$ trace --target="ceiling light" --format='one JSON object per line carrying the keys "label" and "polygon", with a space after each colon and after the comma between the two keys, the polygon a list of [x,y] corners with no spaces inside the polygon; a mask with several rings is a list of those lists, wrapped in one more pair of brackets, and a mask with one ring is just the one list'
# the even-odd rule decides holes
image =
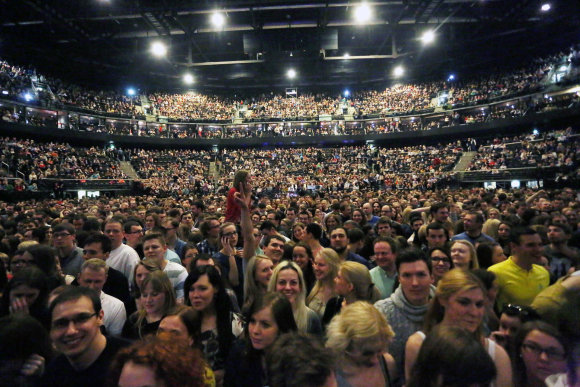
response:
{"label": "ceiling light", "polygon": [[128,88],[127,91],[127,95],[132,96],[133,96],[137,93],[136,92],[134,88]]}
{"label": "ceiling light", "polygon": [[356,7],[354,11],[354,15],[355,19],[358,23],[364,23],[368,22],[371,18],[372,13],[371,9],[369,5],[365,3],[362,3]]}
{"label": "ceiling light", "polygon": [[541,7],[541,11],[546,12],[550,10],[551,9],[551,5],[548,3],[543,3]]}
{"label": "ceiling light", "polygon": [[393,74],[395,77],[399,77],[403,75],[404,73],[404,68],[402,66],[398,66],[393,69]]}
{"label": "ceiling light", "polygon": [[158,57],[162,57],[166,55],[167,51],[167,48],[163,42],[157,41],[152,43],[151,48],[151,52],[154,56]]}
{"label": "ceiling light", "polygon": [[349,53],[345,53],[343,57],[346,58],[344,59],[350,58],[350,54]]}
{"label": "ceiling light", "polygon": [[215,27],[220,28],[225,24],[225,18],[223,14],[218,12],[216,12],[212,14],[211,19],[212,23]]}
{"label": "ceiling light", "polygon": [[289,69],[287,73],[287,77],[291,79],[294,79],[296,76],[296,71],[293,69]]}
{"label": "ceiling light", "polygon": [[190,74],[188,73],[184,75],[183,78],[184,83],[189,85],[194,83],[194,77]]}
{"label": "ceiling light", "polygon": [[427,30],[429,31],[424,32],[421,38],[423,44],[429,44],[433,42],[435,38],[435,34],[434,31],[431,30]]}

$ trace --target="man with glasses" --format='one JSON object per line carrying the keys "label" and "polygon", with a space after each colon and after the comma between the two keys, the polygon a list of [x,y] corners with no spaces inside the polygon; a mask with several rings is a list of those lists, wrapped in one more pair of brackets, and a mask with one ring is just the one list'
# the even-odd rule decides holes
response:
{"label": "man with glasses", "polygon": [[75,245],[76,237],[76,231],[72,224],[66,223],[62,223],[53,228],[53,243],[57,253],[63,273],[68,275],[77,276],[84,261],[82,257],[82,249]]}
{"label": "man with glasses", "polygon": [[103,386],[111,363],[118,350],[128,344],[119,339],[103,335],[100,328],[103,323],[103,313],[99,296],[94,290],[87,288],[70,286],[54,299],[50,306],[51,324],[50,336],[54,346],[60,355],[47,365],[46,370],[40,383],[41,387],[79,387]]}
{"label": "man with glasses", "polygon": [[123,273],[127,280],[131,288],[132,281],[135,267],[140,260],[139,256],[134,249],[127,245],[123,244],[123,224],[122,220],[116,218],[112,218],[105,223],[104,228],[104,234],[111,240],[111,250],[107,263],[111,267]]}
{"label": "man with glasses", "polygon": [[142,224],[136,220],[129,220],[123,224],[124,237],[126,242],[124,243],[137,251],[142,248],[141,244],[144,233],[144,228]]}

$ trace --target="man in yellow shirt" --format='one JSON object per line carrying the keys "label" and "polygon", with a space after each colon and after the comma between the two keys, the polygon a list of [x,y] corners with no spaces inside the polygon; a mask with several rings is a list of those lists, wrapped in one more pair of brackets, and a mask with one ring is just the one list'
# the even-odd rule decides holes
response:
{"label": "man in yellow shirt", "polygon": [[541,266],[536,264],[542,256],[542,251],[543,247],[540,235],[533,229],[527,227],[519,229],[514,229],[511,234],[511,249],[512,255],[507,260],[489,267],[488,270],[494,273],[497,279],[499,290],[497,300],[500,311],[505,304],[514,304],[524,306],[529,306],[539,292],[549,286],[549,272]]}

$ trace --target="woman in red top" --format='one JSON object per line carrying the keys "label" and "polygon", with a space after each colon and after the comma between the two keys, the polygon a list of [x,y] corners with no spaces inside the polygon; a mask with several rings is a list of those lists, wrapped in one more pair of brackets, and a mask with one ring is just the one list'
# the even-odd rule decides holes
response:
{"label": "woman in red top", "polygon": [[244,170],[240,170],[235,173],[233,187],[229,190],[227,198],[225,220],[227,222],[232,222],[238,224],[240,221],[241,214],[241,210],[239,206],[235,201],[234,197],[235,193],[240,191],[241,184],[243,184],[243,188],[244,192],[251,192],[250,179],[250,175],[248,171]]}

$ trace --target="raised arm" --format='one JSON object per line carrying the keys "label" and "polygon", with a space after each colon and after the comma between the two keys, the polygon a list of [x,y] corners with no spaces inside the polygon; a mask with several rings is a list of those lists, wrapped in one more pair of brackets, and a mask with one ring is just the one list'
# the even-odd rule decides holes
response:
{"label": "raised arm", "polygon": [[241,209],[241,216],[240,223],[242,236],[244,241],[243,252],[243,259],[248,260],[255,255],[255,239],[253,233],[253,227],[250,215],[251,193],[251,187],[248,183],[244,188],[244,184],[240,184],[239,191],[234,194],[234,199]]}

